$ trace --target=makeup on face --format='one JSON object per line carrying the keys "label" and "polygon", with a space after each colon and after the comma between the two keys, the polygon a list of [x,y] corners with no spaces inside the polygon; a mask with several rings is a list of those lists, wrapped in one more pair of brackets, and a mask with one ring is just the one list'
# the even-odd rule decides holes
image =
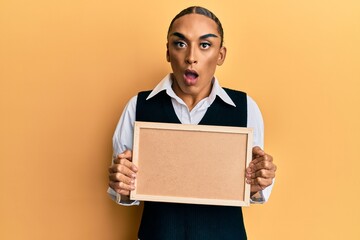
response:
{"label": "makeup on face", "polygon": [[190,97],[197,100],[207,97],[211,90],[212,85],[211,82],[214,76],[217,65],[220,65],[218,60],[223,58],[224,47],[221,47],[221,39],[215,22],[211,19],[205,16],[197,14],[188,14],[177,19],[170,30],[168,37],[168,49],[167,56],[173,70],[174,90],[177,95],[182,98],[186,98]]}

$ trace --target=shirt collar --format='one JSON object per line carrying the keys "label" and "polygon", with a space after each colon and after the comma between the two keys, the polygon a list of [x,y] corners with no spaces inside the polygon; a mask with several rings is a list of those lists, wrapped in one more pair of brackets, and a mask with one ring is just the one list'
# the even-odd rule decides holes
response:
{"label": "shirt collar", "polygon": [[[179,100],[179,98],[175,93],[172,88],[172,81],[171,74],[167,74],[162,80],[152,91],[149,95],[146,100],[147,100],[153,97],[159,93],[164,90],[166,90],[166,92],[169,96],[178,100]],[[236,107],[235,103],[232,100],[222,87],[220,85],[216,77],[214,77],[213,82],[213,87],[211,92],[208,98],[209,104],[210,105],[215,100],[216,96],[218,96],[226,103],[232,106]]]}

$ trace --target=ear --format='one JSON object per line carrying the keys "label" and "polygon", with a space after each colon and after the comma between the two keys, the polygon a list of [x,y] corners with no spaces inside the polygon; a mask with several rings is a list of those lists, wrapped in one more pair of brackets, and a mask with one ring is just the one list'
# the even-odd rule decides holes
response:
{"label": "ear", "polygon": [[167,62],[170,62],[169,47],[169,43],[167,43],[166,46],[167,49],[166,54],[166,58]]}
{"label": "ear", "polygon": [[226,57],[226,53],[227,51],[226,47],[223,46],[220,48],[218,60],[217,63],[217,65],[220,66],[224,63]]}

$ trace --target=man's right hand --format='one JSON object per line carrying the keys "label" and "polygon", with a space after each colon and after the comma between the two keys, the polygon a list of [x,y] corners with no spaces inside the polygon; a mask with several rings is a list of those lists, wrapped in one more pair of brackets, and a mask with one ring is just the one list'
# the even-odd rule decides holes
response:
{"label": "man's right hand", "polygon": [[118,193],[125,196],[129,196],[131,191],[135,189],[134,182],[135,182],[136,174],[138,170],[136,166],[132,162],[132,151],[127,150],[120,154],[113,160],[113,164],[109,168],[109,186],[113,189]]}

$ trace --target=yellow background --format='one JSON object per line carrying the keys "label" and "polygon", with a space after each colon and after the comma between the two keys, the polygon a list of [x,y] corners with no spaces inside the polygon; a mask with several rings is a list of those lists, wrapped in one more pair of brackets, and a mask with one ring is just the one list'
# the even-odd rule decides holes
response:
{"label": "yellow background", "polygon": [[0,0],[0,239],[8,240],[69,239],[135,239],[141,208],[116,206],[107,196],[107,169],[110,164],[112,134],[123,108],[128,100],[140,90],[151,89],[171,69],[165,59],[166,32],[171,19],[181,10],[190,5],[199,4],[213,10],[223,23],[228,54],[225,64],[217,70],[217,75],[223,86],[246,91],[256,100],[262,111],[265,122],[265,150],[273,155],[278,168],[276,184],[269,202],[265,205],[254,205],[243,210],[249,239],[290,239],[294,240],[313,239],[360,239],[359,214],[360,183],[358,174],[360,167],[359,151],[360,121],[360,2],[356,0],[336,0],[208,1],[108,1]]}

